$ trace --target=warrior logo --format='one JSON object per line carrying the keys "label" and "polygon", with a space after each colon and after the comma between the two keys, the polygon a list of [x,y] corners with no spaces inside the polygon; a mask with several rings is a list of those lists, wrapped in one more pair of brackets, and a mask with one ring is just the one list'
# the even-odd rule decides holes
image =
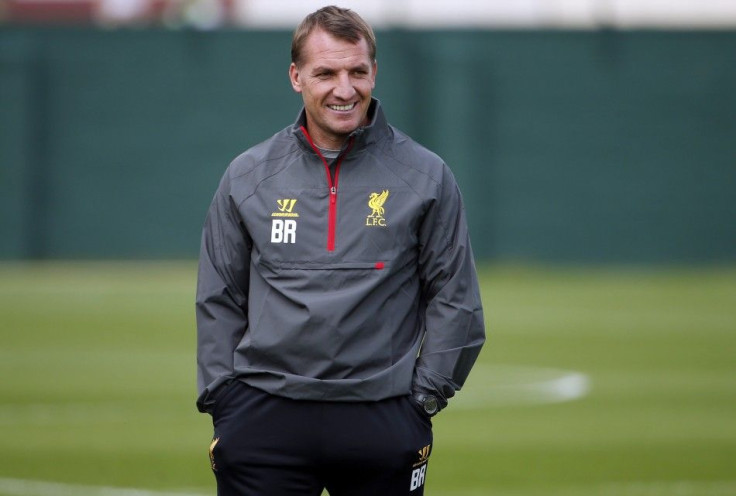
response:
{"label": "warrior logo", "polygon": [[369,195],[368,206],[372,209],[372,213],[366,217],[366,226],[377,226],[386,227],[386,220],[384,217],[385,208],[384,210],[383,206],[389,195],[389,190],[384,190],[380,193],[376,193],[374,192]]}
{"label": "warrior logo", "polygon": [[425,463],[428,461],[431,450],[431,445],[427,445],[420,450],[418,452],[419,456],[419,460],[414,464],[414,468]]}
{"label": "warrior logo", "polygon": [[294,207],[298,199],[278,199],[277,202],[279,211],[272,213],[272,217],[299,217],[299,214],[293,212]]}

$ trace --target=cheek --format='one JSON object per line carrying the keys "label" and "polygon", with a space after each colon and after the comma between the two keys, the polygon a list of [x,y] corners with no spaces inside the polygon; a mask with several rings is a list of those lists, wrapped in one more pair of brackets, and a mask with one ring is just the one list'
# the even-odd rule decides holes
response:
{"label": "cheek", "polygon": [[375,85],[375,81],[370,79],[363,79],[354,83],[354,87],[358,91],[362,93],[368,93],[373,89]]}
{"label": "cheek", "polygon": [[314,100],[318,100],[324,97],[329,91],[324,84],[312,84],[307,88],[303,91],[308,94],[310,99]]}

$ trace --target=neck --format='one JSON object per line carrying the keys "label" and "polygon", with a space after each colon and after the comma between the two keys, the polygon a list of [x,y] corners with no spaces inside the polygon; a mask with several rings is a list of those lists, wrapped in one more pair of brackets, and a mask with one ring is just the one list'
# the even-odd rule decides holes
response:
{"label": "neck", "polygon": [[329,137],[312,134],[312,129],[307,121],[306,126],[304,126],[308,133],[310,138],[315,146],[321,149],[340,151],[350,135]]}

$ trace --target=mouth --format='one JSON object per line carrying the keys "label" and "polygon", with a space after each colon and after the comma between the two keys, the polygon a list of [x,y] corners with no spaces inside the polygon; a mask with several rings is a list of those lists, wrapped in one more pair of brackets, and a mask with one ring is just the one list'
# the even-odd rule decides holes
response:
{"label": "mouth", "polygon": [[353,110],[355,108],[356,104],[354,101],[353,103],[344,105],[328,105],[328,108],[335,111],[341,112],[345,112]]}

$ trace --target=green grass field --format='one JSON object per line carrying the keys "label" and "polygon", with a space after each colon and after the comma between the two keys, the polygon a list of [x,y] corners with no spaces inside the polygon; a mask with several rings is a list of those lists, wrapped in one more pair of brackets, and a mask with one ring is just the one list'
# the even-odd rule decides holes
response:
{"label": "green grass field", "polygon": [[[428,496],[717,496],[736,495],[736,269],[483,268],[481,272],[489,340],[476,369],[453,405],[435,420],[435,450],[429,463]],[[210,418],[195,412],[195,334],[193,310],[195,267],[192,263],[48,264],[0,266],[0,496],[164,496],[176,493],[215,494],[207,453],[211,432]],[[139,488],[139,493],[115,488]]]}

